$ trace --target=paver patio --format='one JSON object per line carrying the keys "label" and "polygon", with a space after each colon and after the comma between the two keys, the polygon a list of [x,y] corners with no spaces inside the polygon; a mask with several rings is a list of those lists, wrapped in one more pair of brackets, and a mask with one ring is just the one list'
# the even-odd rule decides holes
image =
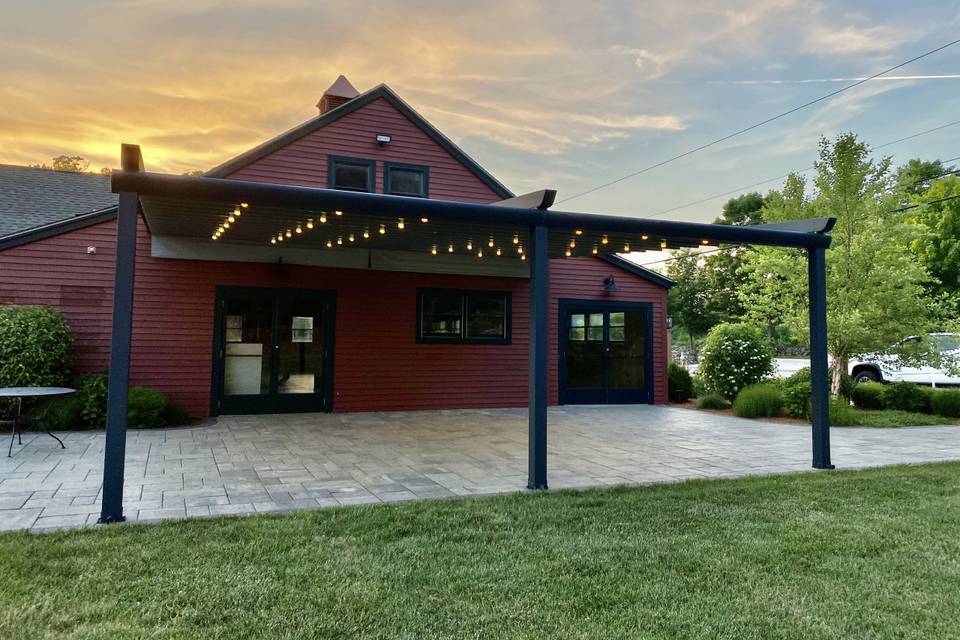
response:
{"label": "paver patio", "polygon": [[[345,414],[308,414],[222,417],[201,427],[129,431],[123,505],[128,521],[276,511],[518,491],[526,485],[527,426],[526,409],[497,409]],[[810,427],[752,421],[667,406],[552,407],[549,412],[549,479],[551,488],[571,488],[810,470]],[[23,447],[14,447],[14,457],[0,459],[0,530],[29,528],[35,531],[94,524],[99,515],[104,438],[102,431],[65,433],[66,451],[44,434],[25,434]],[[960,426],[889,429],[833,428],[833,460],[839,469],[960,459]]]}

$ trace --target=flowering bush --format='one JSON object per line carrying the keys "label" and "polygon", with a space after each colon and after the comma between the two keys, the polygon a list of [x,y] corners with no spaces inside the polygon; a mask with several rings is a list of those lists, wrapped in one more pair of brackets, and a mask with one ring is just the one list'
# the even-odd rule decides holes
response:
{"label": "flowering bush", "polygon": [[731,400],[745,387],[759,382],[773,372],[773,357],[769,347],[761,332],[752,325],[742,323],[736,324],[723,323],[714,327],[707,336],[701,354],[701,362],[699,370],[709,391],[718,393]]}

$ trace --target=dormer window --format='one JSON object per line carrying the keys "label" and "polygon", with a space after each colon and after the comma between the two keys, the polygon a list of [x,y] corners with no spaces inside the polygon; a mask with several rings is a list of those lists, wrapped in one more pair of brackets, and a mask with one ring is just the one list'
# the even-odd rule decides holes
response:
{"label": "dormer window", "polygon": [[418,197],[428,197],[428,166],[384,162],[384,194]]}
{"label": "dormer window", "polygon": [[372,192],[375,179],[375,161],[360,158],[330,157],[328,184],[330,188],[344,190],[367,192]]}

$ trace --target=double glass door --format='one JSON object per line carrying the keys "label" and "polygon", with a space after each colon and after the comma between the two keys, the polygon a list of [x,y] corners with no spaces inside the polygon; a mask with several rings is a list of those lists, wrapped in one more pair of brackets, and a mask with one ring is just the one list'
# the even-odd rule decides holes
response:
{"label": "double glass door", "polygon": [[567,302],[561,305],[561,372],[560,389],[561,403],[568,404],[644,403],[652,402],[652,351],[651,347],[652,325],[650,307],[638,302],[630,305],[595,302]]}
{"label": "double glass door", "polygon": [[236,288],[220,288],[217,301],[217,346],[215,354],[214,396],[216,401],[215,413],[270,413],[324,411],[331,410],[333,323],[333,296],[330,292],[303,290]]}

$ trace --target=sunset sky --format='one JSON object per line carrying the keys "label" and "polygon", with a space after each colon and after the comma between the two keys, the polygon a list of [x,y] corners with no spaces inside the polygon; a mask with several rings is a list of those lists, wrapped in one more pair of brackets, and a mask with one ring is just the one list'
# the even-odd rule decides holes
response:
{"label": "sunset sky", "polygon": [[[178,172],[206,169],[316,114],[315,104],[323,90],[342,72],[362,91],[384,81],[517,193],[544,187],[559,189],[559,200],[737,130],[954,39],[960,31],[960,2],[937,0],[815,3],[807,0],[560,2],[485,1],[481,2],[333,2],[285,0],[31,0],[0,3],[0,163],[37,164],[63,153],[90,158],[92,169],[116,166],[120,142],[141,143],[148,170]],[[875,81],[711,149],[570,202],[558,208],[645,216],[811,165],[819,135],[852,129],[874,146],[960,119],[960,44],[895,72],[896,79]],[[960,125],[881,149],[900,163],[912,157],[960,157]],[[724,197],[664,214],[671,218],[705,220],[715,218]]]}

